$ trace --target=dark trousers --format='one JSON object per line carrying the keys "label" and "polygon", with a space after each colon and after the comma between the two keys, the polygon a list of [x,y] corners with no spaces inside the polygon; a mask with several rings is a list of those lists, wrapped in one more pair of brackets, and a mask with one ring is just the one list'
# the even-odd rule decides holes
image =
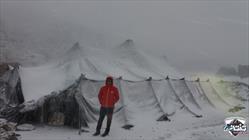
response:
{"label": "dark trousers", "polygon": [[100,132],[101,127],[104,119],[105,117],[106,115],[107,117],[107,124],[106,128],[105,133],[109,133],[112,119],[113,111],[114,108],[111,108],[101,107],[100,110],[99,118],[96,130],[96,132]]}

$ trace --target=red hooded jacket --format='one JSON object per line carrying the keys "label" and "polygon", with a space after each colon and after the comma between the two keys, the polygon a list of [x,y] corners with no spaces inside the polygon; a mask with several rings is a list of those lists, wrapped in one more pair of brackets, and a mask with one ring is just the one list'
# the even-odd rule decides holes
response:
{"label": "red hooded jacket", "polygon": [[[105,86],[104,86],[100,89],[98,97],[99,99],[99,101],[102,107],[104,107],[113,108],[115,103],[119,100],[119,94],[118,90],[113,84],[113,79],[112,77],[108,77],[106,78],[106,82]],[[111,84],[108,84],[107,81],[110,80],[111,82]]]}

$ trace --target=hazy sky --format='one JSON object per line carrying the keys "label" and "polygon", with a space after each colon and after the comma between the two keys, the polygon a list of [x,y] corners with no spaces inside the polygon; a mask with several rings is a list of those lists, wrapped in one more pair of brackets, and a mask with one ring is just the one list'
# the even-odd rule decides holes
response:
{"label": "hazy sky", "polygon": [[26,44],[44,53],[53,54],[47,50],[50,48],[59,48],[64,49],[72,46],[75,41],[79,41],[81,45],[103,47],[115,46],[121,43],[127,39],[133,39],[138,48],[142,48],[158,53],[167,55],[170,62],[178,68],[183,70],[192,71],[212,71],[216,70],[218,66],[227,65],[235,66],[238,64],[248,64],[249,59],[248,36],[248,0],[220,0],[216,1],[212,0],[193,0],[161,1],[113,1],[73,1],[65,0],[61,2],[52,0],[38,1],[4,1],[0,0],[0,18],[1,28]]}

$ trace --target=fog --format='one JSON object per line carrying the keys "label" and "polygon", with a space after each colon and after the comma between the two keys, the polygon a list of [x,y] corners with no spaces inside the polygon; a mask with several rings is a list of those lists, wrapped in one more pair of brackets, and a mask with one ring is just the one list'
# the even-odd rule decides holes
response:
{"label": "fog", "polygon": [[22,45],[19,46],[20,49],[30,49],[49,58],[55,55],[61,54],[72,46],[78,40],[82,46],[97,47],[113,47],[118,45],[128,39],[133,39],[137,47],[152,52],[162,54],[166,54],[170,63],[180,70],[191,72],[215,72],[219,66],[236,66],[239,64],[248,64],[249,59],[248,36],[248,0],[242,1],[228,1],[224,0],[220,1],[189,0],[183,1],[117,1],[60,1],[62,2],[52,1],[0,1],[0,30],[5,32],[9,37],[19,41]]}

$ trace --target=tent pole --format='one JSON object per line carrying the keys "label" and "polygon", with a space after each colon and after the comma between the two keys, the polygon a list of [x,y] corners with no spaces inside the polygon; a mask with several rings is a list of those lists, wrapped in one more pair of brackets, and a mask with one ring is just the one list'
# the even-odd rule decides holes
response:
{"label": "tent pole", "polygon": [[[79,135],[81,135],[81,123],[80,110],[80,105],[78,105],[78,115],[79,129]],[[78,90],[81,94],[81,82],[82,76],[81,74],[79,81],[78,85],[79,84],[78,88],[79,86],[79,90]]]}

